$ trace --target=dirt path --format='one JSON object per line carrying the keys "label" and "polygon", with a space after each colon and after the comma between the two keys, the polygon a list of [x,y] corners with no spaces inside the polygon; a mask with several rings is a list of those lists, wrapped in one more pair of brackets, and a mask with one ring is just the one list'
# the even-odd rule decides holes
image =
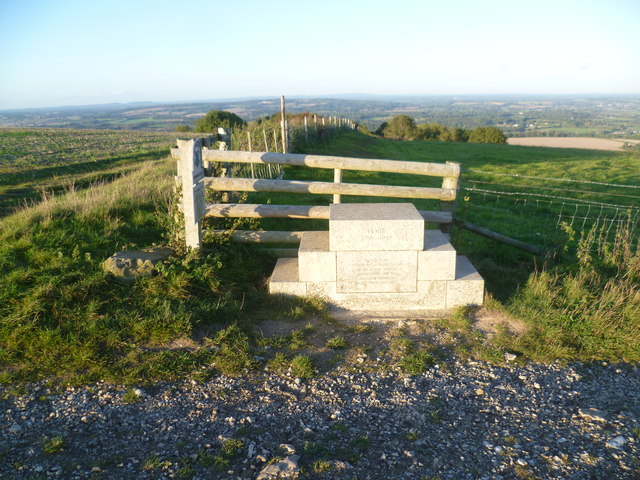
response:
{"label": "dirt path", "polygon": [[624,139],[607,139],[583,137],[513,137],[506,140],[509,145],[530,146],[535,146],[559,148],[570,148],[620,151],[624,150],[623,145],[626,143],[640,143],[640,140]]}

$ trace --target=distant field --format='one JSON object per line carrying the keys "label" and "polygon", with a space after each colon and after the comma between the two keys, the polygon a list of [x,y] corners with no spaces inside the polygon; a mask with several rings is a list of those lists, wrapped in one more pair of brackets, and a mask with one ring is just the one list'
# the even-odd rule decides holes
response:
{"label": "distant field", "polygon": [[557,148],[572,148],[616,151],[624,151],[623,147],[625,143],[640,143],[640,140],[626,139],[609,139],[578,137],[513,137],[508,139],[508,144],[522,146],[550,147]]}
{"label": "distant field", "polygon": [[0,128],[0,217],[9,213],[16,207],[41,196],[44,191],[57,192],[70,188],[82,188],[99,181],[109,181],[130,170],[142,161],[167,157],[170,147],[175,143],[176,133],[162,132],[108,130],[40,129]]}

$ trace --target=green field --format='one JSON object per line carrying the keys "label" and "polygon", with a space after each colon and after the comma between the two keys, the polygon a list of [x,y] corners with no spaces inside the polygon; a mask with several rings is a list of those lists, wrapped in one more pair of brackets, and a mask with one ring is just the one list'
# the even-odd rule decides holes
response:
{"label": "green field", "polygon": [[[324,363],[332,368],[350,360],[349,351],[366,348],[357,344],[357,334],[333,321],[322,304],[314,299],[290,300],[265,295],[265,281],[275,261],[255,248],[213,239],[209,253],[187,253],[179,240],[180,229],[172,187],[175,163],[168,158],[154,160],[154,155],[168,153],[171,137],[132,140],[139,133],[107,133],[94,144],[83,132],[55,131],[29,131],[14,136],[2,133],[13,142],[2,150],[4,171],[10,173],[2,188],[58,185],[59,192],[0,220],[0,381],[9,382],[44,379],[75,383],[103,379],[136,383],[190,376],[198,380],[219,372],[237,375],[263,366],[254,355],[260,356],[274,369],[304,363],[299,354],[318,355],[323,348],[308,340],[314,328],[303,328],[275,338],[263,337],[253,328],[265,320],[305,322],[307,318],[327,323],[336,334],[352,335],[354,344],[334,339],[349,350]],[[523,359],[640,360],[640,302],[637,222],[604,235],[585,221],[559,227],[555,205],[500,199],[489,200],[471,188],[493,182],[492,188],[555,192],[556,196],[574,200],[626,203],[633,213],[639,204],[634,189],[593,184],[577,184],[563,192],[542,190],[556,187],[553,181],[500,176],[505,173],[639,186],[639,154],[629,153],[429,142],[397,142],[350,132],[336,137],[330,142],[306,147],[309,153],[436,162],[457,161],[463,168],[459,218],[558,252],[561,261],[539,258],[455,228],[451,240],[459,251],[469,255],[484,277],[490,294],[485,311],[528,325],[519,335],[506,328],[488,337],[471,327],[481,311],[460,310],[451,318],[436,322],[433,328],[456,331],[449,349],[459,353],[500,361],[505,350],[519,353]],[[137,281],[133,286],[121,286],[101,270],[101,262],[116,250],[144,247],[156,244],[173,246],[179,253],[154,276]],[[399,175],[346,172],[344,180],[377,184],[438,185],[438,179]],[[256,193],[250,200],[276,203],[329,202],[328,198]],[[326,228],[321,221],[264,221],[263,228],[284,230]],[[332,172],[290,168],[284,178],[332,179]],[[49,160],[50,147],[34,148],[41,140],[69,153]],[[98,157],[109,137],[115,155]],[[228,227],[229,221],[209,220],[208,227]],[[239,228],[258,228],[256,221],[240,222]],[[88,176],[98,175],[99,184],[87,186]],[[378,353],[395,361],[393,348]],[[68,188],[75,182],[84,182],[85,189]],[[435,203],[423,202],[419,208],[436,208]],[[344,201],[366,201],[371,199],[350,197]],[[113,171],[114,178],[99,177]]]}
{"label": "green field", "polygon": [[43,192],[60,192],[72,185],[76,188],[83,188],[98,181],[108,181],[127,171],[142,160],[164,158],[168,149],[175,143],[175,135],[164,132],[89,130],[0,128],[0,216],[5,215],[18,205],[41,196]]}

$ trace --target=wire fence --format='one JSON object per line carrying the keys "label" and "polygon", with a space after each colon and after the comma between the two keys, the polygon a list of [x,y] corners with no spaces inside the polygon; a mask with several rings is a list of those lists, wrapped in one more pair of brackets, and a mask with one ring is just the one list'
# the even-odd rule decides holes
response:
{"label": "wire fence", "polygon": [[[328,142],[340,131],[357,128],[356,124],[348,119],[337,117],[327,117],[311,114],[299,114],[287,119],[284,136],[278,117],[260,123],[233,129],[231,136],[232,149],[241,151],[266,152],[295,152],[310,144]],[[284,171],[281,165],[234,164],[233,169],[233,176],[257,179],[264,179],[283,178]]]}
{"label": "wire fence", "polygon": [[593,242],[592,249],[601,249],[604,245],[613,243],[622,230],[626,231],[637,249],[640,238],[640,195],[634,194],[640,189],[640,185],[613,183],[585,180],[484,171],[476,169],[464,169],[461,179],[461,205],[458,211],[458,217],[491,228],[516,239],[554,250],[570,242],[576,243],[593,231],[597,231],[597,241]]}

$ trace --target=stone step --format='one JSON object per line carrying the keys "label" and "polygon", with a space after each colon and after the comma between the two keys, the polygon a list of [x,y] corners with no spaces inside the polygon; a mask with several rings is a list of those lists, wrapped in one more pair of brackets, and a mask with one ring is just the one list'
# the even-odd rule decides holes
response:
{"label": "stone step", "polygon": [[428,230],[424,232],[424,250],[418,253],[418,281],[431,280],[454,280],[456,277],[456,252],[454,248],[450,243],[448,237],[439,230]]}
{"label": "stone step", "polygon": [[314,231],[312,232],[304,232],[302,236],[298,252],[299,264],[299,276],[301,281],[314,281],[327,282],[336,281],[336,252],[329,251],[329,231]]}
{"label": "stone step", "polygon": [[[304,232],[302,237],[298,254],[299,260],[299,275],[301,281],[315,281],[324,282],[337,280],[336,273],[336,252],[329,251],[329,231],[318,231],[316,232]],[[417,253],[417,280],[455,280],[456,258],[456,253],[447,236],[438,230],[428,230],[423,233],[424,243],[424,250]],[[378,252],[381,259],[385,260],[385,253],[391,261],[397,251],[387,251],[385,252]],[[353,268],[341,265],[340,270],[346,272],[353,272]],[[398,274],[406,276],[413,275],[413,266],[408,272]],[[385,291],[397,291],[397,289],[391,288]],[[365,292],[368,287],[363,287]]]}
{"label": "stone step", "polygon": [[352,310],[378,310],[382,311],[405,310],[449,309],[464,305],[482,305],[484,294],[484,281],[468,259],[464,256],[458,256],[456,260],[455,276],[453,280],[425,280],[417,282],[416,292],[408,293],[337,293],[337,282],[307,282],[299,280],[298,269],[298,258],[286,258],[278,260],[269,284],[270,293],[301,296],[310,295],[323,297],[335,307]]}

